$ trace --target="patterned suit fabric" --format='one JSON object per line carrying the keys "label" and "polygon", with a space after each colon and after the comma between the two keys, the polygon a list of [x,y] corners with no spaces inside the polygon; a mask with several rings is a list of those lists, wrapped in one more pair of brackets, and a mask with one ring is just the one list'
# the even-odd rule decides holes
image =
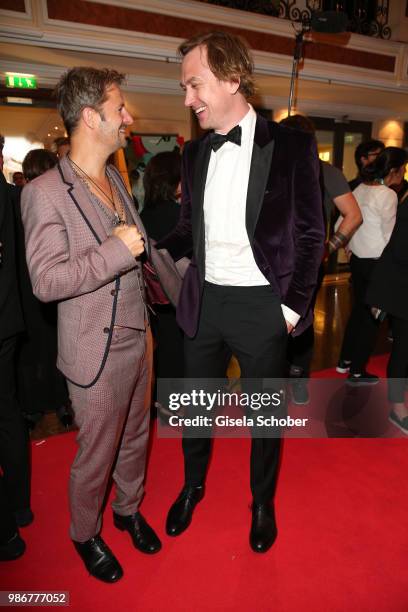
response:
{"label": "patterned suit fabric", "polygon": [[[101,509],[111,469],[118,490],[113,509],[124,516],[136,512],[142,497],[149,421],[147,389],[151,366],[151,351],[146,349],[150,344],[145,337],[150,334],[143,297],[142,267],[121,240],[109,234],[110,228],[87,188],[75,174],[68,159],[64,158],[59,165],[29,184],[24,190],[22,201],[22,215],[25,228],[27,261],[35,296],[44,301],[58,300],[58,366],[67,378],[79,433],[77,440],[79,449],[72,467],[70,484],[71,536],[75,541],[86,541],[98,533],[101,525]],[[109,166],[108,175],[126,203],[128,222],[136,224],[145,238],[146,250],[150,253],[147,237],[139,217],[117,171]],[[179,289],[180,277],[168,267],[168,276],[162,281]],[[155,253],[156,260],[166,259],[166,253]]]}

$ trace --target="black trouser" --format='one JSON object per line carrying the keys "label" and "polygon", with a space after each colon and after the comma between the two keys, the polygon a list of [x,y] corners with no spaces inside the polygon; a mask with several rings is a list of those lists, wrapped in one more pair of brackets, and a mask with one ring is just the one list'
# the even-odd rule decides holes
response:
{"label": "black trouser", "polygon": [[[313,323],[301,333],[296,336],[292,335],[288,336],[288,345],[287,358],[289,365],[299,370],[295,375],[307,379],[310,375],[310,368],[313,356],[315,336]],[[310,306],[310,308],[314,311],[318,293],[322,285],[324,277],[324,267],[322,264],[319,269],[317,283]],[[293,371],[288,374],[292,375]]]}
{"label": "black trouser", "polygon": [[[290,368],[289,375],[304,378],[309,378],[310,374],[310,367],[313,356],[314,344],[315,336],[313,323],[299,335],[294,337],[289,335],[288,340],[288,355],[287,357]],[[294,370],[296,367],[296,374]]]}
{"label": "black trouser", "polygon": [[16,337],[14,336],[0,341],[0,465],[3,471],[3,483],[9,502],[10,506],[13,511],[29,508],[30,504],[30,479],[29,466],[28,435],[16,399],[15,376],[15,359]]}
{"label": "black trouser", "polygon": [[[154,309],[157,316],[151,317],[153,335],[157,344],[154,353],[154,370],[155,374],[154,387],[151,400],[152,407],[154,407],[157,397],[157,384],[160,379],[182,379],[184,372],[184,357],[183,334],[176,320],[176,312],[173,306],[169,304],[167,305],[155,305]],[[155,407],[152,415],[156,414]]]}
{"label": "black trouser", "polygon": [[57,358],[57,303],[41,303],[33,296],[29,288],[25,286],[22,297],[26,331],[20,335],[17,345],[17,395],[20,407],[24,414],[36,420],[46,411],[57,410],[69,405],[69,398],[65,378],[56,366]]}
{"label": "black trouser", "polygon": [[352,254],[350,262],[351,273],[354,301],[352,311],[346,327],[340,357],[341,360],[347,360],[351,361],[350,373],[362,373],[365,369],[366,364],[373,350],[378,329],[378,325],[371,313],[370,307],[366,302],[366,293],[371,276],[377,262],[377,259],[367,258],[359,258]]}
{"label": "black trouser", "polygon": [[152,316],[152,328],[153,334],[157,342],[157,346],[155,352],[155,369],[157,378],[182,378],[184,370],[184,361],[183,334],[177,323],[175,308],[171,305],[155,305],[156,316]]}
{"label": "black trouser", "polygon": [[[194,339],[185,338],[185,378],[224,378],[230,355],[234,354],[239,363],[242,378],[280,378],[284,376],[287,338],[287,328],[282,314],[279,297],[274,295],[270,286],[252,287],[226,287],[205,283],[199,327],[197,334]],[[266,503],[272,498],[275,490],[279,460],[280,446],[280,438],[253,438],[251,446],[250,473],[251,489],[255,503]],[[186,484],[198,486],[204,482],[211,449],[211,438],[191,438],[183,437],[183,444]]]}
{"label": "black trouser", "polygon": [[4,478],[0,475],[0,545],[6,544],[13,536],[17,531],[17,527],[15,517],[10,505],[9,499],[4,482]]}
{"label": "black trouser", "polygon": [[390,357],[388,363],[387,369],[388,385],[388,397],[389,401],[395,403],[404,402],[406,378],[408,373],[408,320],[392,316],[392,325],[393,339]]}

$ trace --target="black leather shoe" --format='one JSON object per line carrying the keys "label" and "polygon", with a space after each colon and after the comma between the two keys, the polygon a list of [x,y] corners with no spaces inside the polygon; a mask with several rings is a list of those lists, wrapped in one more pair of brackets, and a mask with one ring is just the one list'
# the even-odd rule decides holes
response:
{"label": "black leather shoe", "polygon": [[117,582],[123,575],[123,571],[119,563],[109,548],[100,536],[96,536],[85,542],[79,542],[73,541],[75,547],[90,574],[100,580],[109,583]]}
{"label": "black leather shoe", "polygon": [[252,521],[250,535],[250,546],[254,552],[263,553],[268,551],[276,539],[277,535],[277,530],[273,505],[269,504],[253,504],[252,509]]}
{"label": "black leather shoe", "polygon": [[21,538],[17,531],[8,541],[4,543],[0,543],[0,561],[9,561],[17,559],[23,555],[25,551],[26,547],[25,542]]}
{"label": "black leather shoe", "polygon": [[15,517],[16,523],[18,527],[25,527],[29,525],[33,522],[34,518],[33,512],[32,512],[30,508],[22,508],[24,509],[16,510],[15,513]]}
{"label": "black leather shoe", "polygon": [[116,528],[122,531],[127,531],[130,535],[136,548],[143,553],[152,554],[159,552],[162,546],[158,537],[152,528],[148,524],[141,514],[138,512],[132,515],[124,516],[113,513],[114,524]]}
{"label": "black leather shoe", "polygon": [[185,486],[176,500],[169,510],[166,523],[166,533],[171,536],[177,536],[187,529],[191,522],[194,509],[197,504],[204,497],[204,486],[199,487],[189,486]]}

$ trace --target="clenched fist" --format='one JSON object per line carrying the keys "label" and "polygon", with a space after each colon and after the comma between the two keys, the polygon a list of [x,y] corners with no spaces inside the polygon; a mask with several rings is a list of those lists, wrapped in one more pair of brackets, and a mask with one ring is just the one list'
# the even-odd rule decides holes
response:
{"label": "clenched fist", "polygon": [[138,257],[140,255],[144,252],[144,242],[142,234],[139,231],[136,225],[120,225],[122,226],[115,227],[112,234],[122,240],[122,241],[128,248],[134,257]]}

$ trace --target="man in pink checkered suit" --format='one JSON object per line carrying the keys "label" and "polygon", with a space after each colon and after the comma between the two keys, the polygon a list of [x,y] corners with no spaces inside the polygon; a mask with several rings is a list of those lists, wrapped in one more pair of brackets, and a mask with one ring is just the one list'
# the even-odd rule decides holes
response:
{"label": "man in pink checkered suit", "polygon": [[119,580],[123,573],[121,566],[100,535],[102,507],[111,473],[116,486],[116,497],[113,503],[113,522],[118,529],[128,531],[136,548],[145,553],[157,553],[161,547],[160,540],[139,512],[143,491],[149,424],[148,390],[151,366],[150,335],[141,260],[146,257],[155,267],[165,291],[172,301],[176,301],[181,281],[167,253],[155,250],[149,243],[144,228],[118,171],[106,162],[110,155],[126,144],[126,130],[133,120],[126,108],[120,86],[124,77],[115,71],[81,67],[72,69],[63,75],[57,87],[58,107],[71,141],[70,153],[54,168],[27,185],[22,193],[22,212],[26,238],[27,260],[35,296],[44,301],[58,301],[58,367],[66,377],[78,427],[78,451],[72,466],[70,480],[71,538],[88,571],[97,578],[109,583]]}

